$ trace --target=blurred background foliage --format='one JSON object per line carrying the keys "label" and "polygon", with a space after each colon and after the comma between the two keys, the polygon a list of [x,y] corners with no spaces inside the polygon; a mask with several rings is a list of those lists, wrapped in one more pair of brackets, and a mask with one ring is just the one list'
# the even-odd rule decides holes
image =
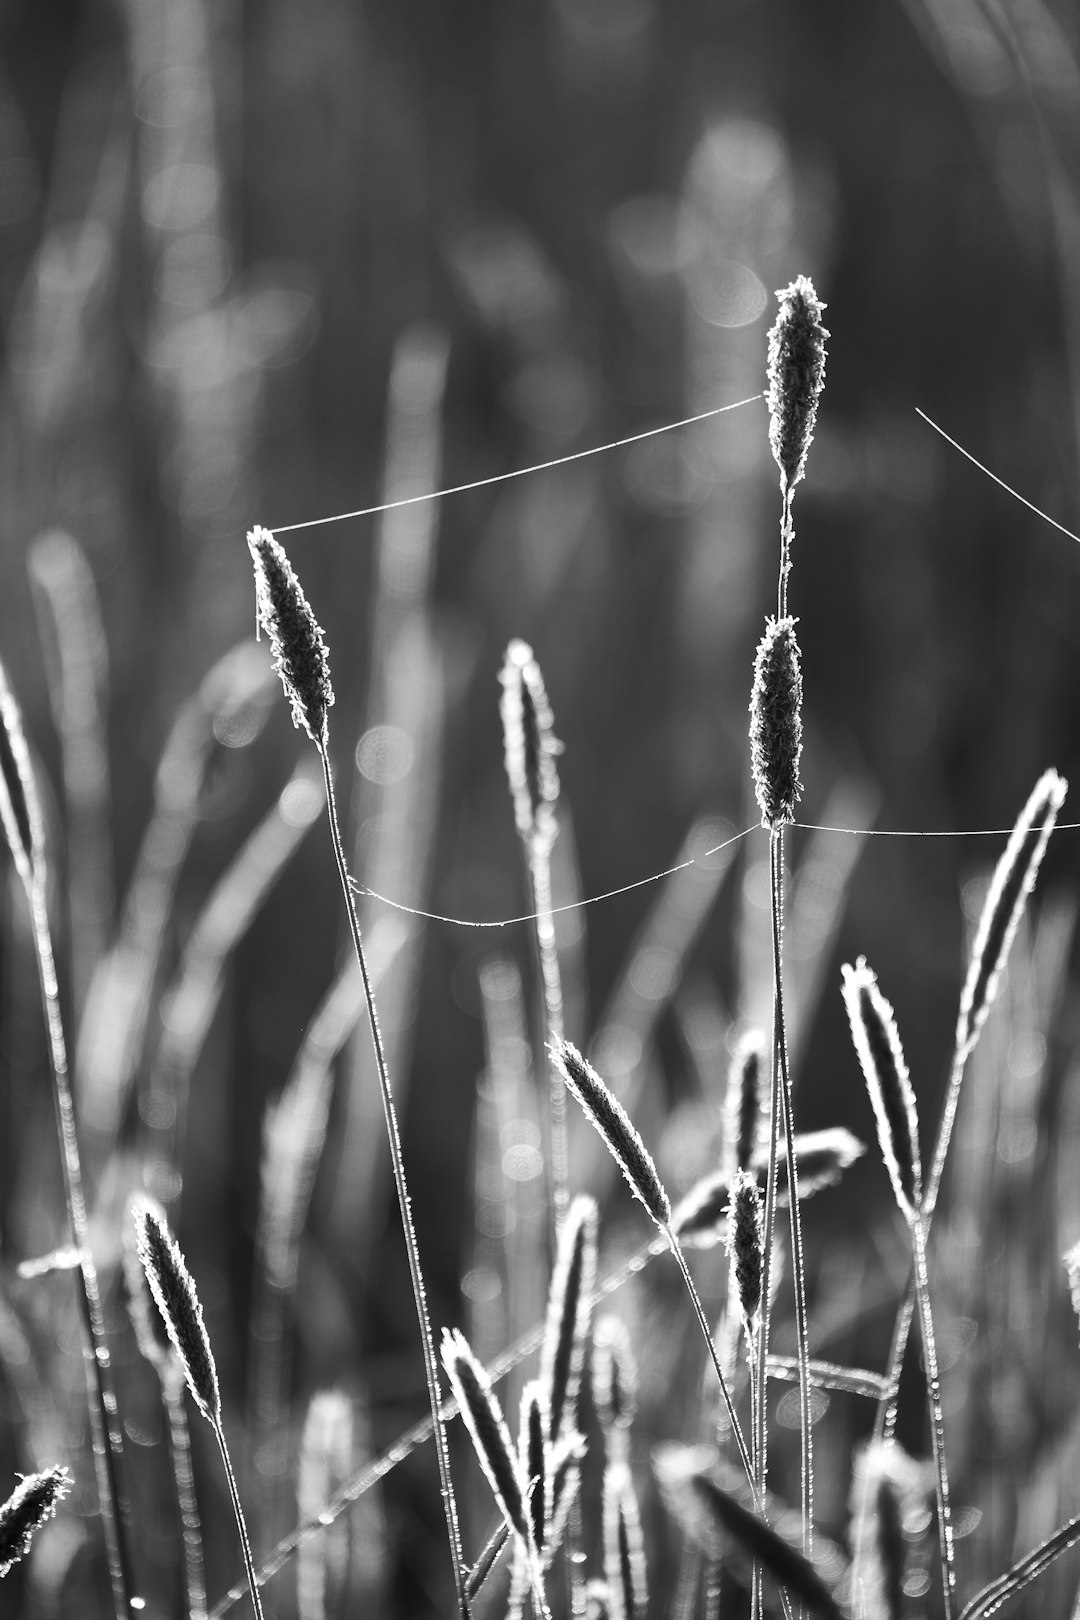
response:
{"label": "blurred background foliage", "polygon": [[[1008,827],[1046,764],[1077,778],[1076,548],[956,456],[914,413],[918,404],[1031,500],[1076,527],[1080,324],[1080,23],[1065,0],[819,0],[577,0],[436,6],[416,0],[4,0],[0,8],[0,639],[51,801],[57,920],[99,1187],[101,1262],[116,1258],[121,1197],[141,1177],[171,1205],[202,1292],[236,1422],[250,1399],[262,1121],[337,966],[343,939],[332,867],[305,777],[281,801],[273,877],[249,931],[250,872],[199,934],[204,905],[305,755],[257,660],[229,667],[248,697],[204,696],[205,767],[181,751],[163,791],[159,763],[173,722],[223,654],[254,631],[246,527],[295,524],[541,463],[757,393],[776,288],[807,272],[829,305],[830,357],[818,433],[799,498],[792,596],[805,658],[805,820],[908,831]],[[631,883],[754,823],[745,731],[752,652],[774,598],[780,498],[762,403],[523,479],[284,536],[333,654],[332,748],[360,880],[403,904],[463,919],[501,919],[529,909],[502,769],[496,674],[511,635],[535,646],[566,748],[555,899],[566,902]],[[534,1318],[547,1283],[535,1265],[506,1280],[514,1231],[542,1250],[538,1142],[519,1013],[536,986],[529,930],[469,931],[365,902],[435,1319],[468,1322],[488,1352]],[[570,1033],[626,1092],[677,1193],[710,1162],[731,1035],[768,1012],[763,834],[661,887],[643,887],[560,920]],[[965,891],[1003,842],[794,836],[789,848],[805,874],[792,970],[800,1120],[871,1131],[838,995],[840,961],[865,951],[895,1006],[931,1139],[963,970]],[[363,1394],[377,1446],[423,1410],[421,1371],[369,1055],[359,1037],[342,1062],[302,1254],[290,1424],[280,1459],[247,1459],[248,1479],[292,1479],[298,1428],[310,1393],[335,1382]],[[7,1268],[58,1241],[57,1184],[25,923],[13,899],[5,935],[0,1210]],[[189,803],[153,947],[136,997],[145,1016],[125,1098],[108,1097],[115,1049],[92,1058],[94,998],[156,798]],[[874,1154],[808,1218],[818,1293],[845,1277],[850,1354],[881,1365],[891,1318],[885,1299],[852,1302],[850,1281],[898,1250]],[[1080,1129],[1068,1084],[1077,1013],[1064,999],[1021,1050],[1002,1037],[999,1066],[1036,1097],[1003,1163],[1037,1173],[1049,1130],[1063,1153]],[[401,1612],[446,1599],[433,1463],[422,1454],[388,1495]],[[1063,1175],[1039,1226],[1046,1265],[1080,1233],[1080,1200]],[[45,1334],[64,1282],[7,1279],[13,1316]],[[1070,832],[1053,840],[1042,883],[1064,908],[1080,848]],[[162,1593],[176,1554],[161,1485],[147,1555]],[[212,1594],[234,1577],[235,1552],[222,1519],[207,1543]],[[187,967],[206,993],[183,1017],[166,990]],[[818,1501],[836,1533],[848,1489],[841,1467]],[[262,1548],[289,1515],[277,1501],[255,1516]],[[588,1143],[578,1144],[581,1185],[607,1174]],[[25,1440],[10,1421],[4,1461],[26,1467]],[[128,1344],[120,1367],[152,1411]],[[136,1412],[135,1453],[160,1431]],[[845,1415],[837,1455],[866,1425]],[[620,1189],[610,1219],[633,1223]]]}

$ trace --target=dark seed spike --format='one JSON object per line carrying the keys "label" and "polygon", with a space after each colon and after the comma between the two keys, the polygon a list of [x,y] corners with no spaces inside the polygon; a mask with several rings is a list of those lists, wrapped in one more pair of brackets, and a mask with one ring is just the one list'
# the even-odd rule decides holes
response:
{"label": "dark seed spike", "polygon": [[781,474],[781,490],[786,495],[802,477],[815,425],[818,403],[824,382],[827,331],[820,320],[826,305],[818,299],[811,280],[801,275],[791,285],[776,292],[780,305],[777,319],[768,336],[768,402],[770,414],[770,444]]}
{"label": "dark seed spike", "polygon": [[552,1058],[566,1085],[581,1105],[619,1165],[633,1193],[637,1196],[658,1226],[667,1231],[671,1218],[670,1202],[652,1159],[622,1106],[592,1067],[569,1041],[551,1042]]}
{"label": "dark seed spike", "polygon": [[215,1363],[194,1283],[182,1254],[164,1221],[146,1200],[136,1200],[134,1213],[138,1253],[151,1291],[167,1328],[170,1340],[182,1363],[190,1392],[201,1412],[216,1429],[221,1421],[220,1394]]}
{"label": "dark seed spike", "polygon": [[503,691],[499,707],[503,725],[505,766],[513,800],[517,828],[523,839],[549,847],[557,831],[555,812],[559,795],[559,781],[555,761],[562,748],[553,731],[554,719],[541,672],[528,644],[518,638],[509,643],[500,676]]}
{"label": "dark seed spike", "polygon": [[1005,850],[996,867],[980,919],[961,1002],[956,1037],[958,1053],[968,1053],[974,1045],[992,1003],[1025,903],[1034,885],[1046,846],[1067,792],[1067,783],[1053,770],[1048,770],[1039,780],[1019,816]]}
{"label": "dark seed spike", "polygon": [[571,1506],[576,1498],[580,1487],[581,1469],[586,1449],[585,1441],[580,1434],[571,1434],[563,1437],[551,1447],[549,1463],[550,1488],[548,1493],[549,1504],[544,1561],[546,1567],[561,1544]]}
{"label": "dark seed spike", "polygon": [[324,637],[283,548],[268,530],[257,526],[247,537],[255,571],[257,623],[269,636],[274,665],[291,705],[294,726],[305,729],[312,741],[322,748],[326,740],[327,712],[335,700],[330,678],[328,654]]}
{"label": "dark seed spike", "polygon": [[606,1315],[597,1324],[594,1336],[594,1348],[592,1368],[592,1389],[593,1403],[602,1429],[607,1433],[616,1429],[626,1430],[631,1426],[637,1410],[637,1368],[628,1332],[620,1319]]}
{"label": "dark seed spike", "polygon": [[526,1482],[534,1543],[538,1550],[543,1550],[549,1509],[548,1448],[549,1420],[543,1386],[538,1380],[526,1385],[521,1398],[521,1430],[519,1444],[523,1474]]}
{"label": "dark seed spike", "polygon": [[609,1598],[611,1620],[641,1620],[647,1605],[647,1588],[644,1547],[637,1504],[628,1467],[622,1460],[609,1463],[605,1471],[603,1490],[603,1520],[605,1555],[605,1575]]}
{"label": "dark seed spike", "polygon": [[761,1301],[763,1249],[763,1214],[761,1192],[756,1178],[751,1172],[739,1170],[732,1191],[729,1219],[728,1253],[734,1265],[740,1306],[748,1335],[752,1334]]}
{"label": "dark seed spike", "polygon": [[180,1364],[165,1322],[152,1293],[137,1247],[137,1216],[139,1205],[143,1202],[152,1209],[160,1224],[165,1224],[164,1211],[157,1202],[144,1195],[136,1195],[129,1199],[123,1233],[122,1270],[127,1310],[139,1351],[163,1379],[171,1377]]}
{"label": "dark seed spike", "polygon": [[560,1230],[558,1251],[550,1289],[544,1339],[541,1354],[541,1378],[546,1388],[552,1441],[564,1430],[574,1430],[577,1425],[577,1403],[589,1334],[592,1307],[591,1300],[596,1278],[598,1209],[594,1199],[581,1194],[572,1201]]}
{"label": "dark seed spike", "polygon": [[73,1480],[64,1466],[53,1466],[43,1471],[24,1476],[15,1490],[0,1507],[0,1577],[5,1576],[15,1564],[29,1552],[34,1533],[55,1513],[57,1505],[69,1492]]}
{"label": "dark seed spike", "polygon": [[[865,1152],[865,1145],[843,1127],[834,1127],[815,1132],[797,1133],[794,1142],[797,1164],[800,1203],[822,1190],[837,1184],[846,1170]],[[789,1195],[788,1162],[786,1148],[782,1148],[778,1161],[777,1178],[777,1204],[786,1206]],[[753,1167],[763,1179],[767,1171],[768,1153],[763,1151],[755,1159]]]}
{"label": "dark seed spike", "polygon": [[767,619],[766,631],[756,652],[750,711],[751,768],[763,826],[772,829],[793,822],[802,787],[799,775],[802,737],[802,687],[801,660],[793,618]]}
{"label": "dark seed spike", "polygon": [[765,1043],[760,1031],[751,1031],[738,1043],[728,1072],[725,1105],[725,1164],[730,1176],[736,1171],[749,1169],[757,1148],[761,1127]]}
{"label": "dark seed spike", "polygon": [[695,1248],[710,1248],[723,1241],[726,1228],[725,1223],[731,1188],[731,1179],[726,1169],[714,1172],[700,1179],[679,1202],[672,1215],[672,1228],[682,1246]]}
{"label": "dark seed spike", "polygon": [[922,1199],[922,1180],[917,1111],[892,1008],[878,987],[876,978],[862,957],[854,969],[846,963],[843,968],[843,992],[852,1034],[876,1118],[880,1145],[900,1209],[910,1221],[915,1217]]}
{"label": "dark seed spike", "polygon": [[462,1334],[455,1330],[444,1330],[442,1359],[478,1457],[501,1512],[510,1528],[529,1546],[531,1542],[531,1528],[525,1509],[525,1491],[518,1463],[502,1411],[485,1372]]}
{"label": "dark seed spike", "polygon": [[745,1503],[734,1479],[725,1470],[718,1478],[715,1467],[703,1466],[701,1450],[666,1445],[655,1456],[655,1469],[667,1506],[692,1537],[712,1555],[742,1559],[748,1576],[754,1562],[777,1583],[786,1587],[790,1598],[829,1620],[842,1620],[842,1612],[832,1591],[814,1565]]}
{"label": "dark seed spike", "polygon": [[858,1577],[858,1597],[876,1620],[902,1620],[906,1607],[903,1585],[908,1569],[908,1546],[902,1529],[906,1515],[925,1495],[928,1483],[927,1470],[892,1442],[869,1442],[856,1456],[851,1492],[851,1540]]}

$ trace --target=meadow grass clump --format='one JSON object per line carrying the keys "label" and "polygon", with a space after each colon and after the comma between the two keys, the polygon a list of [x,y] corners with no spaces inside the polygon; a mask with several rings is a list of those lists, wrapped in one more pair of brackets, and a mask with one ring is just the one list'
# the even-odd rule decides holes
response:
{"label": "meadow grass clump", "polygon": [[[398,680],[421,708],[443,669],[437,638],[401,629],[422,604],[418,551],[380,573],[375,613],[393,615],[401,635],[374,634],[377,695],[354,758],[367,786],[342,817],[330,755],[333,690],[327,641],[280,540],[263,527],[249,533],[258,620],[272,658],[227,655],[182,709],[165,745],[126,902],[94,972],[72,917],[64,934],[72,989],[57,974],[49,922],[63,878],[15,700],[0,670],[0,817],[30,912],[53,1076],[70,1241],[26,1260],[0,1292],[0,1349],[32,1462],[58,1454],[36,1362],[36,1327],[15,1288],[58,1288],[77,1270],[91,1429],[115,1620],[136,1620],[142,1601],[130,1572],[148,1566],[147,1608],[218,1620],[246,1601],[261,1615],[265,1586],[296,1557],[294,1586],[273,1593],[275,1613],[325,1620],[364,1601],[392,1612],[397,1589],[346,1515],[433,1438],[450,1560],[425,1525],[436,1505],[393,1504],[408,1612],[450,1613],[449,1573],[459,1611],[554,1620],[764,1620],[765,1613],[850,1620],[980,1620],[1023,1592],[1080,1540],[1080,1518],[1051,1526],[1080,1456],[1051,1343],[1067,1286],[1080,1298],[1076,1211],[1065,1185],[1071,1128],[1048,1140],[1056,1096],[1033,1079],[1059,995],[1031,988],[1048,960],[1064,986],[1073,921],[1062,909],[1030,926],[1024,915],[1066,792],[1057,771],[1039,777],[992,876],[960,993],[943,1118],[931,1156],[895,1015],[863,957],[842,970],[843,1001],[899,1223],[863,1211],[831,1248],[803,1254],[803,1206],[839,1183],[863,1153],[856,1118],[797,1132],[794,1082],[814,1115],[832,1078],[804,1059],[853,864],[822,858],[831,827],[802,828],[804,668],[789,598],[796,489],[805,477],[825,375],[823,305],[805,276],[784,289],[768,349],[769,440],[780,474],[782,513],[777,605],[753,658],[748,766],[760,827],[695,825],[640,929],[590,1043],[585,918],[554,716],[533,649],[510,639],[500,672],[503,758],[528,895],[522,917],[471,919],[401,904],[362,851],[381,795],[439,730],[407,735],[408,702],[378,703]],[[323,999],[264,1006],[256,1037],[260,1060],[297,1055],[257,1127],[247,1094],[216,1090],[198,1073],[219,1024],[226,1048],[232,956],[325,802],[353,969],[338,961]],[[478,975],[486,1054],[478,1105],[454,1047],[438,1048],[439,1089],[411,1121],[409,1176],[374,990],[400,992],[386,1024],[393,1040],[413,1013],[398,978],[404,945],[418,957],[424,922],[438,929],[526,925],[538,1006],[530,1018],[525,966],[465,951],[449,976],[456,1005],[473,1008]],[[196,909],[178,880],[234,755],[262,733],[275,674],[319,765],[306,759]],[[1046,1324],[1045,1348],[1026,1346],[1016,1382],[1053,1412],[1061,1447],[1020,1474],[1004,1511],[982,1478],[982,1411],[964,1410],[984,1391],[988,1427],[1001,1396],[999,1328],[1025,1316]],[[1067,1252],[1057,1298],[1037,1299],[1030,1256],[1004,1248],[984,1338],[977,1297],[973,1211],[1015,1225],[1023,1164],[1039,1169],[1038,1230]],[[365,1009],[408,1267],[409,1295],[390,1286],[395,1238],[348,1148],[372,1078],[346,1049]],[[931,1231],[964,1072],[987,1030],[974,1071],[992,1054],[1018,1085],[978,1100],[979,1198]],[[201,1269],[223,1380],[191,1272],[168,1226],[215,1198],[254,1232],[251,1305],[219,1257]],[[423,1177],[442,1222],[431,1244],[462,1278],[437,1359],[408,1186]],[[216,1436],[242,1547],[245,1580],[213,1598],[222,1526],[202,1477],[204,1430],[187,1431],[188,1395]],[[35,1472],[0,1510],[0,1574],[6,1574],[80,1470]],[[88,1235],[114,1260],[118,1206],[134,1184],[158,1190],[128,1199],[123,1262],[130,1332],[99,1299]],[[912,1406],[909,1456],[895,1440],[906,1337],[918,1313],[928,1419]],[[459,1482],[484,1539],[465,1561],[446,1431],[460,1417],[479,1463]],[[705,922],[744,855],[731,962],[716,967]],[[415,1312],[429,1412],[403,1428],[397,1414],[419,1391],[395,1338]],[[148,1415],[133,1376],[116,1400],[108,1370],[115,1333],[150,1366]],[[443,362],[413,380],[429,466]],[[77,1050],[86,1057],[86,1087],[70,1087],[61,1008],[85,1005]],[[475,1207],[446,1198],[473,1117]],[[396,488],[407,487],[408,400],[394,419]],[[667,1248],[686,1291],[671,1301],[649,1267]],[[377,1455],[353,1430],[370,1401],[388,1438]],[[59,1533],[12,1580],[28,1580],[45,1615],[43,1568]],[[70,656],[60,735],[61,751],[78,746]],[[90,1135],[90,1215],[83,1195],[74,1102]],[[1010,1390],[999,1434],[1039,1426]],[[634,1240],[630,1217],[613,1165],[655,1229]],[[899,1307],[885,1366],[873,1349],[881,1313]],[[102,759],[101,671],[86,711]],[[244,1418],[228,1401],[243,1353]],[[406,852],[418,798],[394,826]],[[80,566],[52,548],[37,571]],[[241,1495],[268,1557],[255,1561]],[[708,1359],[683,1330],[687,1300]],[[1036,1545],[1003,1571],[1010,1545]],[[372,907],[362,935],[356,894]],[[942,1579],[929,1588],[935,1540]],[[364,1207],[362,1232],[343,1213]]]}

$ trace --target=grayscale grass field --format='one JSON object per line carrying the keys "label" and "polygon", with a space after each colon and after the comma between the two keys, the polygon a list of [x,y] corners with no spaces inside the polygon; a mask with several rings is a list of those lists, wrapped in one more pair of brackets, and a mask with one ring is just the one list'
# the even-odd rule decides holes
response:
{"label": "grayscale grass field", "polygon": [[1080,1614],[1080,1093],[1077,974],[1078,287],[1080,25],[1063,0],[664,6],[653,0],[425,8],[411,0],[243,6],[233,0],[10,0],[0,7],[0,547],[0,871],[0,1620],[335,1620],[356,1614],[561,1620],[951,1620]]}

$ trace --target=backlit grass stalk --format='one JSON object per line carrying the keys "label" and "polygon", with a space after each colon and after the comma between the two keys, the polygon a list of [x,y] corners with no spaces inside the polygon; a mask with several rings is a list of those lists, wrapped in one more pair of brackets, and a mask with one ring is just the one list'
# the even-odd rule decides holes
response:
{"label": "backlit grass stalk", "polygon": [[778,591],[778,618],[787,615],[787,585],[794,532],[792,510],[795,485],[802,479],[816,421],[818,403],[824,382],[826,330],[820,319],[826,306],[818,299],[811,280],[802,275],[786,288],[776,291],[780,304],[777,319],[768,336],[768,401],[770,416],[770,444],[780,472],[782,502],[781,551]]}
{"label": "backlit grass stalk", "polygon": [[[563,996],[554,924],[551,881],[551,852],[558,829],[556,817],[559,783],[555,761],[562,748],[553,732],[554,721],[541,672],[528,644],[516,638],[509,644],[500,676],[503,692],[500,707],[504,736],[505,764],[528,873],[542,981],[547,1042],[562,1042],[565,1033]],[[569,1205],[566,1093],[554,1066],[549,1064],[550,1108],[550,1187],[556,1233],[560,1229]]]}
{"label": "backlit grass stalk", "polygon": [[50,1061],[55,1118],[69,1231],[79,1258],[78,1308],[93,1454],[116,1620],[127,1620],[131,1612],[132,1582],[120,1487],[123,1442],[111,1380],[110,1356],[102,1316],[96,1269],[89,1243],[81,1161],[68,1068],[67,1052],[46,899],[46,870],[42,819],[18,707],[0,666],[0,811],[7,840],[29,904]]}
{"label": "backlit grass stalk", "polygon": [[195,1491],[190,1432],[183,1396],[183,1381],[175,1375],[162,1380],[162,1396],[168,1424],[172,1470],[180,1519],[184,1564],[184,1580],[189,1620],[206,1620],[207,1601],[201,1519]]}
{"label": "backlit grass stalk", "polygon": [[926,1233],[923,1215],[924,1191],[919,1140],[917,1108],[892,1007],[880,991],[874,974],[861,957],[854,968],[844,965],[843,992],[853,1038],[875,1116],[880,1147],[898,1207],[912,1235],[915,1293],[922,1335],[935,1470],[942,1579],[946,1620],[952,1620],[955,1596],[955,1564],[939,1375],[926,1260]]}
{"label": "backlit grass stalk", "polygon": [[394,1178],[407,1251],[409,1270],[422,1344],[426,1380],[435,1436],[441,1489],[459,1610],[463,1620],[469,1615],[456,1501],[450,1469],[447,1440],[440,1408],[438,1369],[390,1079],[340,830],[328,750],[327,710],[333,701],[327,653],[322,634],[282,548],[267,530],[256,528],[248,538],[255,569],[259,622],[268,635],[275,664],[292,707],[294,724],[307,732],[319,755],[324,781],[330,834],[352,942],[363,984]]}
{"label": "backlit grass stalk", "polygon": [[939,1370],[929,1290],[925,1241],[925,1227],[922,1217],[916,1214],[909,1223],[913,1245],[916,1298],[920,1321],[931,1425],[939,1528],[944,1604],[946,1620],[952,1620],[956,1593],[955,1563],[948,1476],[944,1440],[944,1428]]}
{"label": "backlit grass stalk", "polygon": [[[961,1087],[967,1064],[992,1006],[1019,922],[1035,883],[1045,851],[1067,791],[1067,782],[1052,768],[1040,777],[1020,814],[994,872],[980,918],[960,1004],[949,1079],[934,1154],[921,1206],[925,1240],[929,1235],[958,1108]],[[874,1433],[877,1440],[891,1439],[895,1431],[899,1383],[916,1303],[913,1279],[896,1318],[887,1369],[888,1391],[879,1404]]]}
{"label": "backlit grass stalk", "polygon": [[629,1186],[665,1238],[678,1265],[711,1359],[742,1464],[753,1491],[758,1492],[750,1457],[718,1355],[712,1331],[688,1267],[683,1249],[674,1229],[671,1204],[652,1159],[620,1103],[594,1069],[570,1042],[552,1048],[552,1057],[569,1090],[573,1093],[619,1166]]}
{"label": "backlit grass stalk", "polygon": [[263,1610],[247,1527],[223,1426],[221,1400],[216,1367],[195,1285],[182,1254],[162,1216],[148,1200],[136,1201],[134,1215],[138,1255],[148,1284],[181,1366],[192,1398],[214,1432],[224,1468],[240,1543],[253,1611],[258,1620],[263,1620]]}
{"label": "backlit grass stalk", "polygon": [[185,1373],[153,1295],[136,1247],[136,1217],[140,1208],[148,1203],[162,1222],[166,1219],[160,1205],[142,1194],[129,1198],[124,1225],[123,1268],[128,1314],[139,1351],[158,1377],[169,1430],[169,1451],[180,1524],[184,1563],[184,1588],[190,1620],[206,1620],[207,1604],[201,1522],[195,1491],[189,1428],[183,1396]]}
{"label": "backlit grass stalk", "polygon": [[812,1553],[813,1472],[807,1312],[792,1091],[788,1064],[783,991],[783,826],[791,823],[802,788],[800,779],[802,678],[800,656],[793,618],[770,619],[756,655],[750,709],[751,767],[763,824],[770,832],[770,902],[773,967],[773,1073],[769,1120],[769,1153],[764,1226],[764,1253],[755,1417],[758,1487],[763,1493],[767,1475],[767,1362],[771,1307],[771,1288],[781,1117],[785,1140],[800,1392],[801,1476],[804,1552],[808,1558]]}

